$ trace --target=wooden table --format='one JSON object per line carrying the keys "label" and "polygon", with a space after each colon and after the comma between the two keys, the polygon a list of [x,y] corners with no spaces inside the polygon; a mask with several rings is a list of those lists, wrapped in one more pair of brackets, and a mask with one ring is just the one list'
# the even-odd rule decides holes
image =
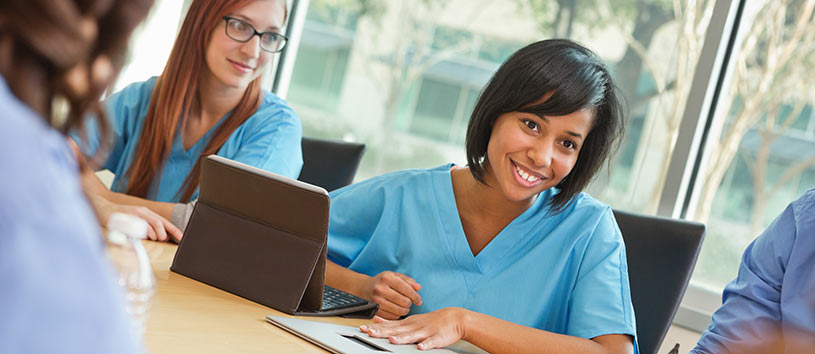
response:
{"label": "wooden table", "polygon": [[[149,354],[219,353],[328,353],[322,349],[266,322],[265,317],[270,314],[292,317],[283,313],[175,273],[169,269],[178,246],[172,244],[145,240],[143,244],[151,260],[157,281],[156,292],[149,314],[145,336],[146,347]],[[337,317],[310,317],[306,319],[357,327],[371,320],[349,319]],[[487,353],[465,341],[459,341],[448,348],[464,353]]]}
{"label": "wooden table", "polygon": [[[167,353],[325,353],[327,352],[266,322],[264,317],[269,314],[288,316],[280,312],[169,271],[177,246],[167,243],[144,241],[144,245],[151,260],[157,280],[157,288],[149,315],[145,337],[146,347],[150,354]],[[308,319],[352,326],[357,326],[371,321],[356,319],[347,319],[335,317]]]}

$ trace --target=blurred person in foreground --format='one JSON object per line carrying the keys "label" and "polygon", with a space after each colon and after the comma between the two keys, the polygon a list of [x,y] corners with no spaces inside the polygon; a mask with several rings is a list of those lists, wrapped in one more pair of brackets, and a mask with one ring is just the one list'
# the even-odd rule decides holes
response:
{"label": "blurred person in foreground", "polygon": [[811,189],[787,207],[758,238],[749,245],[744,253],[737,277],[726,286],[723,295],[723,305],[714,313],[712,323],[702,335],[696,347],[690,352],[694,354],[721,353],[787,353],[815,353],[815,189]]}
{"label": "blurred person in foreground", "polygon": [[[121,65],[128,39],[133,29],[144,17],[152,4],[153,0],[3,0],[0,4],[0,171],[0,285],[0,353],[138,353],[139,345],[131,333],[121,292],[113,280],[112,271],[105,257],[104,246],[97,218],[80,185],[79,167],[71,152],[65,132],[80,127],[86,115],[104,116],[98,99],[113,80]],[[65,109],[55,109],[55,102],[64,102]]]}

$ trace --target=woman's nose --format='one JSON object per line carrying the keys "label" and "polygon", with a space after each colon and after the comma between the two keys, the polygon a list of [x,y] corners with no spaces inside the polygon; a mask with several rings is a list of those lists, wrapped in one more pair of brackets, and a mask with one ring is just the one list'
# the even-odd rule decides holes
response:
{"label": "woman's nose", "polygon": [[551,163],[553,153],[553,149],[550,143],[540,143],[531,147],[528,151],[528,156],[530,157],[537,167],[548,167]]}
{"label": "woman's nose", "polygon": [[252,58],[257,58],[260,53],[260,46],[259,44],[260,40],[259,36],[255,35],[242,45],[241,50],[244,54]]}

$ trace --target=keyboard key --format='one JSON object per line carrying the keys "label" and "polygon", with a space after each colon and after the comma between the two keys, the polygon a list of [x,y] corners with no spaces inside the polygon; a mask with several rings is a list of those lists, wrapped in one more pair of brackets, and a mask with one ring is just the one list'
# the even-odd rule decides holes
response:
{"label": "keyboard key", "polygon": [[323,301],[321,310],[324,311],[357,306],[366,304],[369,301],[326,285],[324,286]]}

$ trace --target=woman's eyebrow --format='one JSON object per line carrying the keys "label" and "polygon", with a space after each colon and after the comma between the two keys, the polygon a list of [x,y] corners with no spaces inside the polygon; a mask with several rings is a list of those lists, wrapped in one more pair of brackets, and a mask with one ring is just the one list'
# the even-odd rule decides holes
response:
{"label": "woman's eyebrow", "polygon": [[[570,135],[578,138],[583,139],[583,135],[579,133],[571,131],[566,131],[566,133]],[[544,116],[536,116],[539,118],[548,125],[550,123],[549,119]]]}
{"label": "woman's eyebrow", "polygon": [[[230,16],[241,19],[242,20],[248,23],[254,27],[255,27],[255,21],[249,17],[248,16],[237,13],[231,15]],[[269,31],[276,32],[276,33],[280,31],[280,28],[276,26],[272,25],[273,26],[269,26],[261,31],[259,32],[264,32]]]}

